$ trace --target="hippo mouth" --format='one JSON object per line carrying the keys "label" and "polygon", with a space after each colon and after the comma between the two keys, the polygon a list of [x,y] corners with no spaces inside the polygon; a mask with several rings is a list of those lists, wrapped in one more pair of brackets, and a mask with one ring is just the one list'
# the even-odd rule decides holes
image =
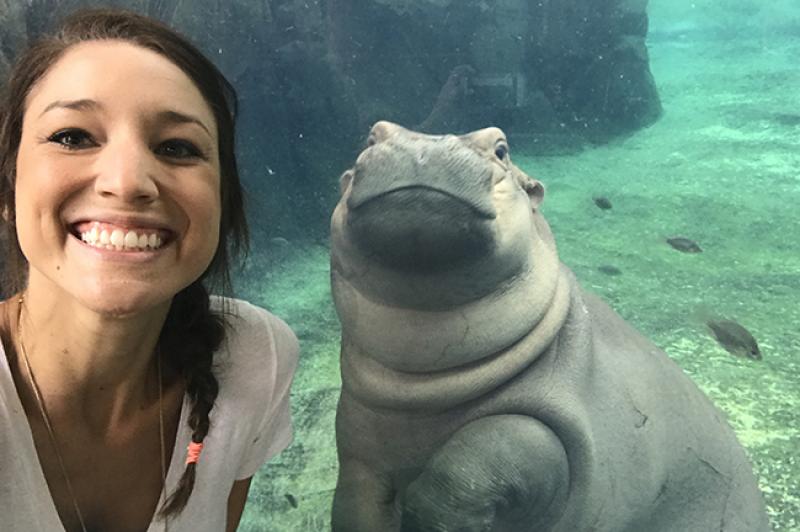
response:
{"label": "hippo mouth", "polygon": [[364,254],[391,268],[405,271],[428,272],[449,269],[485,256],[494,246],[493,222],[496,217],[496,213],[450,192],[427,186],[404,186],[359,198],[359,202],[348,203],[348,227],[354,242]]}
{"label": "hippo mouth", "polygon": [[359,194],[355,192],[348,198],[347,205],[350,212],[355,211],[374,201],[387,202],[383,207],[407,208],[416,201],[427,201],[427,203],[436,203],[446,208],[455,203],[460,203],[472,210],[473,214],[479,218],[490,219],[496,218],[496,212],[488,198],[484,200],[469,198],[451,191],[433,186],[415,184],[417,185],[402,185],[386,190],[372,190],[366,193]]}

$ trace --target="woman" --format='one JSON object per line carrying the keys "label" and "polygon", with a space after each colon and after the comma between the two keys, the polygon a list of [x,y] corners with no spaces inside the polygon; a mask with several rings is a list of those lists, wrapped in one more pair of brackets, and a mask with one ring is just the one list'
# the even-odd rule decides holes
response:
{"label": "woman", "polygon": [[288,393],[298,354],[297,340],[284,323],[264,310],[238,300],[209,297],[205,282],[228,279],[228,254],[246,243],[246,228],[233,148],[235,94],[216,68],[185,40],[160,23],[125,11],[83,11],[66,20],[57,34],[33,46],[21,57],[12,73],[0,117],[0,209],[9,229],[4,261],[11,274],[3,291],[17,294],[0,304],[0,517],[3,530],[234,530],[238,525],[253,473],[268,459],[287,446],[291,438]]}

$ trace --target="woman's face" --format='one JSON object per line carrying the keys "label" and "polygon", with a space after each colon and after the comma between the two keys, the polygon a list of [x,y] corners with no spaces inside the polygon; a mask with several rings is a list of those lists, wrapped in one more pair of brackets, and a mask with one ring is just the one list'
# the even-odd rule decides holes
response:
{"label": "woman's face", "polygon": [[37,283],[57,297],[69,297],[101,313],[127,315],[165,302],[200,276],[210,263],[219,242],[220,204],[220,172],[216,124],[212,111],[191,79],[166,58],[152,51],[122,41],[92,41],[71,47],[33,88],[27,102],[17,163],[16,194],[16,221],[20,245],[30,264],[29,287]]}

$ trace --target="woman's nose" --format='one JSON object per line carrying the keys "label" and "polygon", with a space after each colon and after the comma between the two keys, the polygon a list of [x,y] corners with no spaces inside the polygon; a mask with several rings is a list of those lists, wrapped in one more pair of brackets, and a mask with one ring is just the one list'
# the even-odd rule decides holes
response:
{"label": "woman's nose", "polygon": [[130,203],[149,203],[156,199],[159,193],[157,182],[158,162],[155,155],[145,143],[127,139],[125,140],[112,141],[105,145],[99,158],[96,163],[95,191],[103,197],[115,197]]}

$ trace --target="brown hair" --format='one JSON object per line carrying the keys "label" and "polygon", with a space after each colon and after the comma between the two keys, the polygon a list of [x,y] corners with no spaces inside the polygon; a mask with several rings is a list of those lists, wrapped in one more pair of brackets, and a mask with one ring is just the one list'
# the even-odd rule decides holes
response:
{"label": "brown hair", "polygon": [[[230,257],[247,250],[248,233],[243,208],[243,197],[234,152],[234,132],[236,109],[236,91],[215,66],[189,41],[161,22],[129,11],[112,9],[79,10],[64,21],[55,33],[36,42],[16,60],[0,105],[0,214],[5,221],[7,251],[0,265],[6,270],[2,278],[4,296],[23,289],[26,283],[27,263],[19,246],[14,225],[15,211],[14,195],[16,176],[16,160],[21,138],[22,124],[27,98],[32,88],[64,54],[72,46],[86,41],[117,40],[125,41],[159,53],[180,68],[195,84],[212,110],[217,124],[221,182],[221,205],[220,240],[210,265],[200,278],[175,296],[159,339],[159,352],[164,354],[166,364],[184,377],[192,407],[188,422],[194,442],[202,442],[210,428],[209,415],[218,394],[218,383],[212,371],[213,354],[225,337],[224,315],[211,312],[207,283],[216,282],[223,291],[230,292]],[[159,514],[163,517],[178,513],[184,508],[193,489],[196,465],[188,464],[176,490],[170,495]]]}

